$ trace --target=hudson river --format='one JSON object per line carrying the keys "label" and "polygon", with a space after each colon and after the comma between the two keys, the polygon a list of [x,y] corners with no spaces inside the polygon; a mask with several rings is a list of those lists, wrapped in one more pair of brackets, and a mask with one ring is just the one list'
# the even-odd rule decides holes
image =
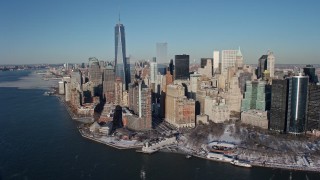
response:
{"label": "hudson river", "polygon": [[144,179],[157,180],[174,179],[178,180],[195,179],[224,179],[250,179],[254,180],[271,179],[320,179],[320,173],[314,173],[282,170],[266,168],[246,168],[236,167],[226,163],[221,163],[195,158],[186,159],[184,155],[165,153],[156,153],[152,155],[146,155],[137,153],[131,150],[116,150],[105,145],[94,142],[81,137],[77,129],[77,123],[70,118],[63,104],[54,96],[43,96],[45,89],[48,85],[48,81],[43,81],[39,76],[29,71],[15,71],[13,72],[0,72],[0,180],[14,179],[31,180],[41,180],[50,179],[54,180],[71,179],[104,179],[108,180],[115,179]]}

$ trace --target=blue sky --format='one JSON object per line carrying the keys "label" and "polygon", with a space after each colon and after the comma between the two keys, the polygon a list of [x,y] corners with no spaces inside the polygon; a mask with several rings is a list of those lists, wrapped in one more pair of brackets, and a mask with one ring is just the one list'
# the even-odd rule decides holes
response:
{"label": "blue sky", "polygon": [[246,63],[256,63],[259,57],[270,49],[276,55],[276,63],[320,63],[319,49],[320,37],[320,2],[315,0],[187,0],[79,0],[0,0],[0,64],[41,63],[87,62],[88,58],[93,56],[103,60],[114,60],[114,27],[118,20],[118,12],[121,11],[121,21],[126,27],[127,55],[131,55],[132,59],[152,59],[156,54],[156,42],[167,42],[169,58],[173,58],[175,54],[189,54],[191,58],[197,60],[202,57],[212,57],[212,50],[237,49],[240,45]]}

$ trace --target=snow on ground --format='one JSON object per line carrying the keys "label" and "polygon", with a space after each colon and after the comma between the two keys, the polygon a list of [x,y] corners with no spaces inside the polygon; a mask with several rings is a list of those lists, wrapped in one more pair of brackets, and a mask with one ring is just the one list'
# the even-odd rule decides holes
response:
{"label": "snow on ground", "polygon": [[224,132],[220,137],[216,137],[211,134],[208,135],[208,142],[217,141],[222,141],[238,144],[242,143],[240,139],[233,136],[232,135],[229,129],[230,126],[234,126],[234,124],[230,124],[225,127]]}

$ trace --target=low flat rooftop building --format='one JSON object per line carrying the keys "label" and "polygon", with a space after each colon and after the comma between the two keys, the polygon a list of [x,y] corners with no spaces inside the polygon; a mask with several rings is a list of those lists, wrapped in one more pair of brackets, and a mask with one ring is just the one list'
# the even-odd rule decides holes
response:
{"label": "low flat rooftop building", "polygon": [[197,115],[196,118],[196,124],[198,125],[200,122],[204,124],[209,124],[209,116],[205,114],[200,114],[202,115]]}
{"label": "low flat rooftop building", "polygon": [[246,124],[248,124],[254,126],[259,127],[263,129],[268,129],[268,118],[267,111],[256,110],[254,109],[249,109],[251,110],[243,111],[241,114],[241,123]]}

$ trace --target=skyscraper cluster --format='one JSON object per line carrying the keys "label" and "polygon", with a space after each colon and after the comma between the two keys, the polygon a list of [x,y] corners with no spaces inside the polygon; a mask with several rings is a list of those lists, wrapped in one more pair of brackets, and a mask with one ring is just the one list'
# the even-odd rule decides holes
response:
{"label": "skyscraper cluster", "polygon": [[103,106],[106,110],[102,110],[103,117],[99,120],[106,121],[110,120],[114,112],[109,108],[117,106],[117,117],[119,117],[120,108],[122,108],[121,118],[125,127],[134,130],[151,130],[153,118],[162,119],[176,127],[195,127],[199,121],[208,120],[217,123],[222,123],[231,119],[240,119],[242,123],[284,133],[300,134],[315,129],[320,130],[320,115],[318,111],[320,107],[320,89],[318,83],[318,78],[314,67],[309,65],[301,69],[297,69],[287,72],[275,68],[275,57],[273,52],[269,51],[258,59],[256,68],[245,64],[243,55],[240,49],[213,51],[212,57],[201,58],[199,68],[190,68],[190,54],[177,54],[170,61],[167,55],[168,43],[156,43],[156,56],[149,60],[143,60],[135,62],[131,69],[126,52],[125,27],[119,22],[115,27],[115,55],[114,62],[106,62],[93,58],[89,58],[88,66],[79,67],[70,72],[68,77],[64,77],[63,81],[59,83],[60,94],[65,94],[65,99],[80,113],[87,115],[93,115],[94,108],[102,103],[107,104]]}

